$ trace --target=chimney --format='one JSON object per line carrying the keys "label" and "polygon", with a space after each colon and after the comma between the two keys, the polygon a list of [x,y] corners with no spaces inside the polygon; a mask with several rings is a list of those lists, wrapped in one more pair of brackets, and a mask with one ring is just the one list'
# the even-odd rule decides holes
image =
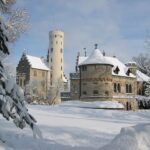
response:
{"label": "chimney", "polygon": [[84,52],[86,58],[87,55],[86,48],[84,48]]}
{"label": "chimney", "polygon": [[95,47],[96,50],[98,48],[98,44],[96,42]]}
{"label": "chimney", "polygon": [[107,55],[106,54],[104,50],[103,51],[103,56]]}

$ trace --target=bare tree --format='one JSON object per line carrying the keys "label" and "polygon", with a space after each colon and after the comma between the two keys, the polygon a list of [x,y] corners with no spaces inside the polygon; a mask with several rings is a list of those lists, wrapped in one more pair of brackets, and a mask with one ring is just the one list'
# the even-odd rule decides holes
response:
{"label": "bare tree", "polygon": [[46,81],[44,80],[37,80],[33,79],[35,80],[30,80],[28,84],[26,84],[24,91],[25,89],[25,96],[27,100],[29,103],[34,101],[34,100],[38,101],[37,100],[40,102],[42,101],[45,102],[42,100],[46,100],[46,93],[47,95],[46,90],[47,90],[46,87]]}
{"label": "bare tree", "polygon": [[133,59],[136,63],[139,70],[144,73],[150,76],[150,55],[148,54],[140,54],[139,56],[135,57],[133,57]]}
{"label": "bare tree", "polygon": [[63,86],[63,82],[62,79],[58,79],[56,83],[53,84],[53,86],[51,86],[48,93],[49,93],[48,97],[49,101],[49,104],[52,105],[57,104],[61,102],[61,97],[60,93]]}

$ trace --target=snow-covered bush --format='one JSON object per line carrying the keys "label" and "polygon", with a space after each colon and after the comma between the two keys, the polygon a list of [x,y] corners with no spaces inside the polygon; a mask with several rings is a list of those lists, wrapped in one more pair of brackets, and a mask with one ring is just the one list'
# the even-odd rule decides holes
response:
{"label": "snow-covered bush", "polygon": [[119,134],[107,145],[100,149],[101,150],[149,150],[150,148],[150,124],[141,124],[132,127],[122,128]]}
{"label": "snow-covered bush", "polygon": [[[24,94],[19,86],[15,84],[14,80],[9,76],[4,67],[2,63],[3,59],[10,53],[7,45],[9,42],[13,42],[14,40],[18,38],[23,31],[23,27],[25,29],[22,25],[24,21],[23,16],[23,14],[21,18],[21,9],[17,15],[18,10],[14,10],[14,11],[11,9],[11,5],[14,4],[15,0],[0,0],[0,15],[1,13],[0,22],[0,112],[3,116],[5,118],[8,120],[12,119],[16,126],[22,129],[27,125],[29,125],[33,131],[34,135],[38,134],[38,136],[41,136],[40,132],[36,126],[36,124],[35,126],[36,121],[33,116],[29,114],[27,109],[25,105],[25,101]],[[12,12],[17,12],[15,16]],[[12,18],[10,19],[12,20],[8,19],[8,23],[6,19],[7,18]]]}
{"label": "snow-covered bush", "polygon": [[150,79],[147,83],[146,81],[145,87],[146,86],[145,90],[145,94],[146,96],[150,96]]}
{"label": "snow-covered bush", "polygon": [[136,99],[138,103],[139,109],[150,109],[150,96],[146,97],[148,96],[137,96]]}

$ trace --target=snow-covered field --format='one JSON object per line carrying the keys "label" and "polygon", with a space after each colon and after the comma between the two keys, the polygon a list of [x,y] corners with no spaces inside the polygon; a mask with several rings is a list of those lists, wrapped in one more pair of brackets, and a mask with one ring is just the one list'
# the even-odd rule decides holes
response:
{"label": "snow-covered field", "polygon": [[[15,127],[13,123],[4,119],[0,115],[0,139],[4,139],[4,143],[0,142],[0,150],[44,150],[94,150],[101,149],[105,145],[109,144],[116,135],[119,134],[122,127],[129,127],[137,124],[150,123],[150,110],[143,110],[136,112],[130,111],[116,110],[112,110],[94,109],[87,107],[84,108],[78,107],[79,105],[83,106],[83,103],[79,102],[74,103],[70,103],[63,103],[60,105],[53,106],[39,105],[29,105],[28,107],[31,114],[37,119],[39,127],[43,135],[43,139],[34,139],[32,135],[32,131],[28,128],[21,130]],[[110,149],[111,145],[108,145],[106,149]],[[125,145],[130,147],[129,142]],[[122,132],[126,133],[124,130]],[[145,148],[144,150],[149,150]]]}

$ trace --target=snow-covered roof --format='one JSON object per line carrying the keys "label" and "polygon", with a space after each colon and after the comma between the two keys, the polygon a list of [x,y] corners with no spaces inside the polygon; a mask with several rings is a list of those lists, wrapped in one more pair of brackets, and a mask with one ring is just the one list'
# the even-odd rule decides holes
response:
{"label": "snow-covered roof", "polygon": [[113,65],[109,63],[105,58],[99,49],[95,49],[88,58],[83,61],[83,62],[78,65],[80,66],[90,64],[106,64]]}
{"label": "snow-covered roof", "polygon": [[[129,76],[126,74],[128,70],[128,67],[117,58],[115,57],[111,57],[105,56],[106,60],[109,62],[113,65],[112,71],[112,75],[127,76]],[[118,74],[115,74],[114,71],[116,68],[117,66],[119,69],[119,70]],[[128,75],[131,77],[136,77],[131,73]]]}
{"label": "snow-covered roof", "polygon": [[66,77],[63,75],[63,82],[66,83],[68,82]]}
{"label": "snow-covered roof", "polygon": [[[128,75],[127,76],[128,67],[118,59],[119,58],[113,57],[103,56],[103,55],[99,49],[95,49],[90,56],[85,58],[84,56],[84,58],[85,60],[80,63],[79,61],[79,66],[93,64],[106,64],[111,65],[113,66],[112,71],[112,75],[122,76],[131,77],[136,77],[131,73]],[[118,74],[114,73],[114,70],[118,67],[119,69]],[[82,59],[83,61],[83,58]]]}
{"label": "snow-covered roof", "polygon": [[88,57],[84,56],[79,56],[78,63],[79,64],[80,64],[85,61]]}
{"label": "snow-covered roof", "polygon": [[137,77],[137,81],[143,81],[141,82],[145,81],[146,82],[150,80],[150,77],[138,70],[136,72]]}
{"label": "snow-covered roof", "polygon": [[46,65],[42,60],[41,58],[29,55],[26,55],[26,57],[31,66],[31,68],[33,68],[43,70],[47,70],[48,72],[49,69]]}

